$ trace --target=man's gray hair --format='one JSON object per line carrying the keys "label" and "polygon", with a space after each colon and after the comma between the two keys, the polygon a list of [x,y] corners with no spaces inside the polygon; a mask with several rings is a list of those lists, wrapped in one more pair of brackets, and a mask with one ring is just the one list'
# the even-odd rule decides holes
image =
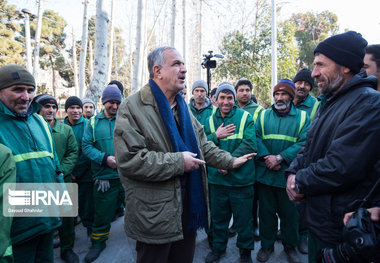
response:
{"label": "man's gray hair", "polygon": [[167,46],[164,46],[156,48],[148,54],[148,65],[149,75],[150,79],[153,79],[154,75],[153,68],[155,65],[163,66],[165,63],[165,61],[163,53],[166,50],[173,50],[177,52],[177,50],[173,47]]}

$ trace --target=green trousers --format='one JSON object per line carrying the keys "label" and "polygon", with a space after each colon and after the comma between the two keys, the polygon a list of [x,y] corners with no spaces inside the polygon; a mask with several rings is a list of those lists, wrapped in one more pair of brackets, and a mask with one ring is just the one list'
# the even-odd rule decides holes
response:
{"label": "green trousers", "polygon": [[308,237],[308,262],[311,263],[317,263],[317,258],[320,253],[322,246],[316,238],[309,232]]}
{"label": "green trousers", "polygon": [[84,227],[88,228],[92,228],[92,226],[94,218],[94,183],[92,182],[79,182],[78,185],[78,213]]}
{"label": "green trousers", "polygon": [[214,250],[221,252],[226,250],[228,239],[228,228],[231,217],[233,214],[234,225],[238,235],[236,244],[241,253],[245,250],[254,250],[254,236],[252,214],[252,210],[254,194],[254,190],[253,186],[241,187],[232,187],[210,184],[211,219],[212,225],[212,234],[213,240],[212,245]]}
{"label": "green trousers", "polygon": [[259,199],[259,229],[262,248],[267,249],[273,248],[276,239],[278,228],[278,215],[280,219],[280,226],[282,238],[282,242],[285,248],[292,248],[297,246],[299,240],[298,225],[298,213],[295,204],[290,201],[288,197],[285,189],[271,186],[259,183],[257,183],[257,188]]}
{"label": "green trousers", "polygon": [[39,235],[22,243],[13,244],[13,254],[15,263],[36,263],[34,262],[52,263],[54,262],[53,245],[53,231],[45,234]]}
{"label": "green trousers", "polygon": [[98,248],[103,246],[108,238],[111,226],[111,222],[116,210],[120,205],[118,201],[120,199],[124,199],[124,190],[120,182],[120,179],[109,179],[110,189],[103,193],[103,192],[97,190],[98,186],[94,184],[94,197],[95,209],[94,220],[92,228],[92,233],[91,238],[92,246]]}
{"label": "green trousers", "polygon": [[61,217],[62,224],[58,229],[59,236],[60,240],[60,247],[61,255],[65,250],[69,249],[72,249],[74,245],[75,237],[75,218],[73,217],[63,217],[62,219]]}

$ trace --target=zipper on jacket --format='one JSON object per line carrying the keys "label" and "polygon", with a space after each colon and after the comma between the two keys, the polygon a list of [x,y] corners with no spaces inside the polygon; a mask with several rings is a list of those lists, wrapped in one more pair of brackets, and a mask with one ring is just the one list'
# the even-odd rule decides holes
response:
{"label": "zipper on jacket", "polygon": [[26,125],[27,126],[32,139],[35,151],[37,151],[37,149],[35,141],[30,128],[27,122],[28,121],[24,119],[24,121]]}

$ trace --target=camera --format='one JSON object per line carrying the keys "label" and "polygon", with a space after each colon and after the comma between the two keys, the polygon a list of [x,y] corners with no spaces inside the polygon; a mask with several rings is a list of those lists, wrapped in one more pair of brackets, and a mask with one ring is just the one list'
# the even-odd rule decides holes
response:
{"label": "camera", "polygon": [[343,240],[345,241],[334,248],[328,248],[322,249],[319,262],[328,263],[360,262],[378,262],[375,257],[379,257],[379,246],[380,244],[377,236],[380,234],[380,228],[379,223],[373,222],[370,218],[370,213],[364,208],[359,208],[351,217],[347,222],[343,232]]}
{"label": "camera", "polygon": [[223,58],[223,55],[217,54],[215,54],[214,56],[213,51],[208,51],[208,54],[203,54],[204,58],[201,64],[203,68],[211,69],[212,68],[216,68],[216,60],[212,60],[210,59],[214,57],[219,58]]}

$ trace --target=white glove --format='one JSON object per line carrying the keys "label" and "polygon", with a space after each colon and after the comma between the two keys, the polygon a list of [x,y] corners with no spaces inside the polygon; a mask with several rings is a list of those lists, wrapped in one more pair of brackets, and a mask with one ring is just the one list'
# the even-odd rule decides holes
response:
{"label": "white glove", "polygon": [[108,179],[96,179],[95,184],[98,185],[99,185],[97,191],[102,191],[103,193],[107,191],[110,187],[110,184]]}

